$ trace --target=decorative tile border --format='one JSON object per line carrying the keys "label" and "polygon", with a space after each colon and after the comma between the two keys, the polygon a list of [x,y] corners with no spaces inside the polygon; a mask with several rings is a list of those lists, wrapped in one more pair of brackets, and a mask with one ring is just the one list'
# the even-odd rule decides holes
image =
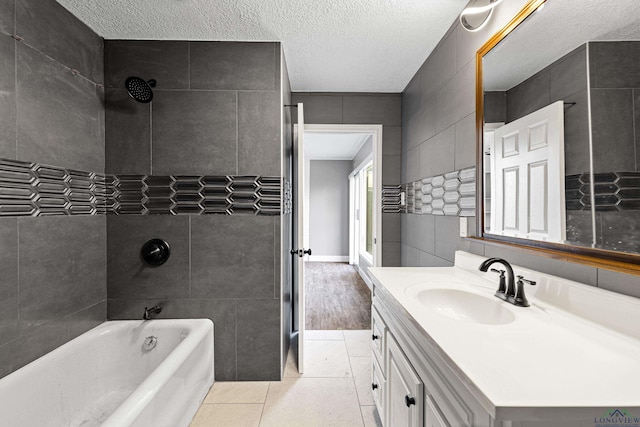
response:
{"label": "decorative tile border", "polygon": [[406,212],[406,207],[401,205],[401,194],[403,186],[399,185],[393,186],[387,185],[383,185],[382,190],[382,209],[383,213],[401,213]]}
{"label": "decorative tile border", "polygon": [[106,203],[112,192],[105,175],[13,160],[0,159],[0,216],[33,216],[56,215],[97,215],[106,213]]}
{"label": "decorative tile border", "polygon": [[241,176],[157,176],[135,175],[108,175],[74,170],[28,162],[0,159],[0,216],[87,215],[100,215],[105,214],[126,215],[167,214],[171,215],[188,214],[227,214],[247,213],[258,215],[280,215],[282,202],[284,212],[291,207],[291,197],[290,184],[287,199],[287,185],[285,181],[285,199],[281,201],[281,188],[282,182],[280,177]]}
{"label": "decorative tile border", "polygon": [[[615,211],[640,210],[640,172],[612,172],[594,174],[595,210],[600,212]],[[567,210],[591,210],[591,190],[589,173],[565,176],[565,198]]]}
{"label": "decorative tile border", "polygon": [[284,178],[283,181],[283,198],[282,211],[284,215],[292,214],[293,209],[293,202],[292,189],[291,182]]}
{"label": "decorative tile border", "polygon": [[118,215],[136,214],[134,215],[161,214],[177,215],[182,214],[224,214],[249,213],[259,215],[279,215],[281,210],[280,190],[281,184],[281,177],[239,176],[173,176],[119,175],[114,177],[114,190],[113,204],[108,207],[108,212]]}
{"label": "decorative tile border", "polygon": [[472,167],[427,178],[403,185],[406,196],[406,213],[471,217],[475,216],[476,197],[476,168]]}

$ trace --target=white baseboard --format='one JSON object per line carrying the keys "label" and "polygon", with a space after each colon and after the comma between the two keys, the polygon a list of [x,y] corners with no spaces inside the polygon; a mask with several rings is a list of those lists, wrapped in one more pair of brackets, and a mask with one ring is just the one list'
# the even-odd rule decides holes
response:
{"label": "white baseboard", "polygon": [[358,266],[358,272],[361,277],[363,280],[367,285],[372,292],[373,290],[373,284],[370,278],[360,266]]}
{"label": "white baseboard", "polygon": [[308,261],[313,262],[349,262],[349,256],[333,256],[315,255],[311,255],[308,257]]}

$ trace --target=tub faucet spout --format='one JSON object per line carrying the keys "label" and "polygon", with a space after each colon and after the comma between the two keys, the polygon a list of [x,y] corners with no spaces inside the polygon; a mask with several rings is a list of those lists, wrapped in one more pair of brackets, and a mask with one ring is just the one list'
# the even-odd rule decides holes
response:
{"label": "tub faucet spout", "polygon": [[151,319],[153,314],[157,314],[161,312],[163,310],[162,309],[159,304],[150,308],[145,307],[143,318],[143,320],[149,320]]}

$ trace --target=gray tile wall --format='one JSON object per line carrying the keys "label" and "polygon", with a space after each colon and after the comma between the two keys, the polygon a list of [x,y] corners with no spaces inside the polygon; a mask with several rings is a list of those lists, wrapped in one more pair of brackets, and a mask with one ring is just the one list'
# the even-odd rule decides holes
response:
{"label": "gray tile wall", "polygon": [[[383,130],[382,155],[383,185],[399,185],[401,181],[400,171],[401,167],[401,136],[402,130],[401,107],[401,98],[400,94],[352,93],[309,93],[295,92],[292,97],[293,104],[300,102],[304,103],[305,122],[309,124],[383,124]],[[400,216],[389,214],[382,217],[383,249],[382,260],[383,266],[400,266],[400,234],[388,232],[399,228]]]}
{"label": "gray tile wall", "polygon": [[[177,175],[247,175],[280,176],[280,43],[150,41],[106,40],[105,45],[105,76],[107,108],[106,117],[106,172],[116,174]],[[124,82],[128,75],[157,80],[152,104],[140,104],[130,99],[124,88]]]}
{"label": "gray tile wall", "polygon": [[[593,173],[630,172],[640,172],[640,41],[623,41],[621,42],[593,42],[589,44],[593,145]],[[636,210],[627,212],[596,212],[597,247],[640,253],[640,216]],[[640,192],[635,189],[624,191],[624,198],[631,199],[619,203],[626,208],[638,209],[640,205]]]}
{"label": "gray tile wall", "polygon": [[[422,178],[425,170],[438,170],[440,159],[448,158],[447,168],[453,162],[455,170],[475,165],[475,76],[471,71],[475,66],[475,53],[492,35],[509,21],[527,3],[523,0],[502,4],[495,12],[491,22],[481,31],[473,33],[467,32],[456,22],[405,89],[402,98],[402,182],[407,183]],[[640,298],[640,281],[639,277],[542,257],[532,253],[470,240],[464,240],[459,237],[459,218],[442,216],[401,214],[402,266],[438,266],[453,265],[455,248],[486,256],[500,256],[524,267],[535,269]],[[469,217],[468,232],[475,234],[475,223]]]}
{"label": "gray tile wall", "polygon": [[507,122],[511,122],[559,100],[569,103],[575,103],[575,105],[566,105],[564,110],[565,138],[565,170],[566,176],[590,171],[588,114],[586,45],[582,45],[520,84],[506,91],[506,116]]}
{"label": "gray tile wall", "polygon": [[640,41],[629,42],[589,42],[593,129],[594,173],[624,171],[640,171],[640,113],[640,45]]}
{"label": "gray tile wall", "polygon": [[[146,175],[242,175],[281,176],[281,126],[280,62],[281,48],[279,43],[195,42],[168,41],[105,41],[106,120],[106,169],[108,173]],[[290,293],[282,293],[280,285],[281,251],[280,216],[237,215],[129,216],[108,217],[108,319],[140,319],[146,306],[162,304],[161,318],[207,317],[215,322],[215,370],[217,380],[279,380],[282,366],[281,327],[285,314],[280,312],[281,297],[290,300]],[[171,259],[160,267],[148,268],[140,261],[139,252],[144,241],[155,237],[166,239],[172,249]],[[124,80],[131,75],[157,80],[152,104],[143,105],[129,99],[124,89]]]}
{"label": "gray tile wall", "polygon": [[[53,0],[0,0],[0,158],[47,164],[72,169],[104,173],[103,40]],[[62,216],[29,218],[0,217],[0,377],[6,375],[100,323],[106,319],[106,216]]]}

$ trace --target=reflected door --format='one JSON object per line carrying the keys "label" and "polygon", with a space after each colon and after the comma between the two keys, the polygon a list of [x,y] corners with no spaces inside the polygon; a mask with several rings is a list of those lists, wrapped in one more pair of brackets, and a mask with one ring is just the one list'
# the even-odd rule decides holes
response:
{"label": "reflected door", "polygon": [[559,101],[495,130],[493,145],[491,149],[491,224],[490,233],[507,236],[562,243],[566,240],[564,157],[564,139],[563,102]]}

